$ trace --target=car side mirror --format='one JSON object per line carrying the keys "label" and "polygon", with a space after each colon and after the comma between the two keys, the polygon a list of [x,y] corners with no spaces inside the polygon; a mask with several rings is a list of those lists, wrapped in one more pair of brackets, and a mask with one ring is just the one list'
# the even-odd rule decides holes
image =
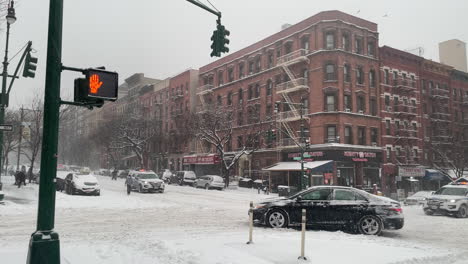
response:
{"label": "car side mirror", "polygon": [[298,196],[297,198],[296,196],[296,201],[299,202],[303,201],[302,200],[302,196]]}

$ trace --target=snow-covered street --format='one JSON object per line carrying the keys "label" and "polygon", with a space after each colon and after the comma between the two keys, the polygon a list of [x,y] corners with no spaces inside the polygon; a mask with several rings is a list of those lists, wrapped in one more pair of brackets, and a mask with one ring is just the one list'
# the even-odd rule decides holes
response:
{"label": "snow-covered street", "polygon": [[[123,180],[112,181],[107,177],[98,177],[102,189],[101,196],[73,196],[57,192],[56,231],[60,234],[62,263],[201,263],[297,263],[300,250],[300,232],[294,229],[276,230],[260,227],[254,229],[254,244],[248,246],[248,218],[247,213],[249,202],[269,197],[253,190],[235,189],[222,191],[198,189],[171,185],[167,186],[165,193],[147,194],[133,193],[127,197]],[[405,218],[405,227],[398,231],[385,231],[382,236],[376,237],[325,231],[306,231],[306,255],[311,263],[468,263],[468,251],[465,246],[468,236],[468,220],[442,216],[426,216],[419,207],[403,207]],[[6,199],[5,205],[0,205],[0,263],[25,263],[29,237],[35,229],[38,185],[31,185],[18,189],[4,178]]]}

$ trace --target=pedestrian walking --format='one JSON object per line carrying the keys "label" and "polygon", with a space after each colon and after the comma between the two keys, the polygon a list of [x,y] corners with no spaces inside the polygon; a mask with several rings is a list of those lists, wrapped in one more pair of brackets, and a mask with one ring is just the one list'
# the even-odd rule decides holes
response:
{"label": "pedestrian walking", "polygon": [[32,169],[32,167],[30,167],[28,171],[28,176],[27,174],[29,182],[30,184],[34,179],[34,175]]}
{"label": "pedestrian walking", "polygon": [[131,181],[132,181],[130,176],[128,175],[125,182],[127,189],[127,195],[130,195],[131,191]]}
{"label": "pedestrian walking", "polygon": [[20,188],[22,183],[23,183],[25,187],[26,185],[26,167],[24,166],[22,166],[20,171],[17,173],[18,181],[18,188]]}
{"label": "pedestrian walking", "polygon": [[115,168],[112,173],[112,180],[117,180],[117,174],[118,172]]}

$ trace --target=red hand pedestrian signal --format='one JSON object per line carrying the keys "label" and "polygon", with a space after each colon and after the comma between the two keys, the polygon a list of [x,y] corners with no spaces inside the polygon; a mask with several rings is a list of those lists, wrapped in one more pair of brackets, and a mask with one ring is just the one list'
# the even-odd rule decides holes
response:
{"label": "red hand pedestrian signal", "polygon": [[97,74],[93,74],[89,79],[89,81],[90,93],[95,94],[97,94],[98,91],[101,86],[102,86],[103,82],[99,80],[99,75]]}

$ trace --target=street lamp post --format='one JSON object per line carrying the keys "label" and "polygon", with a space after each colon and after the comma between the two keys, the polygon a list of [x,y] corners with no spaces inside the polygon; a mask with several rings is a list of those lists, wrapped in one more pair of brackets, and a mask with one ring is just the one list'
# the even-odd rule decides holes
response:
{"label": "street lamp post", "polygon": [[[4,59],[3,63],[2,82],[2,90],[0,98],[0,124],[4,124],[5,114],[5,109],[8,103],[8,97],[6,89],[7,85],[8,69],[8,53],[9,37],[10,25],[16,22],[16,19],[14,5],[14,1],[11,1],[8,8],[8,12],[6,17],[7,23],[6,39],[6,43]],[[1,181],[1,174],[3,171],[3,131],[0,131],[0,183]]]}

